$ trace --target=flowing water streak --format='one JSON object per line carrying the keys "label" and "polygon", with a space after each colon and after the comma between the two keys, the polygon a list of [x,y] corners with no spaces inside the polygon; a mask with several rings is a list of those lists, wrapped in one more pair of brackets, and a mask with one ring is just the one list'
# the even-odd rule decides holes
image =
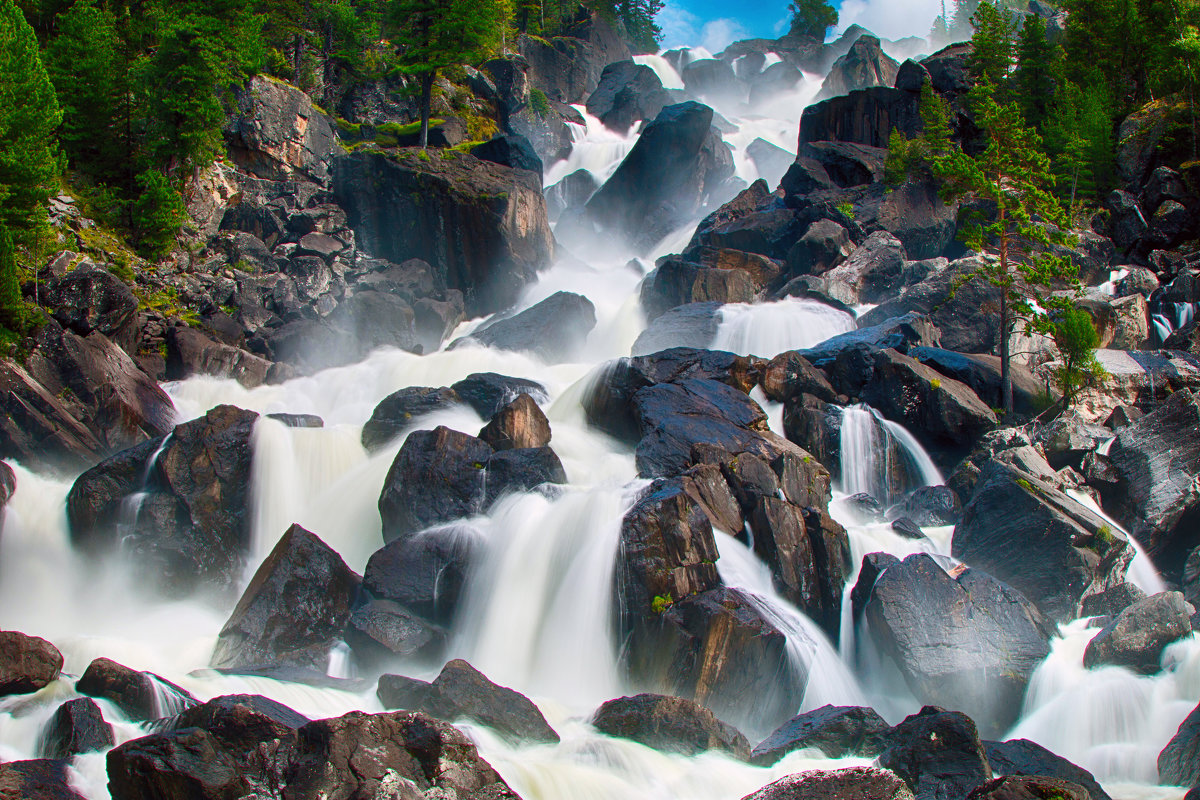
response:
{"label": "flowing water streak", "polygon": [[754,305],[744,304],[729,304],[721,308],[721,320],[711,348],[746,355],[769,357],[790,350],[800,350],[812,347],[832,337],[856,329],[855,321],[851,315],[814,300],[799,298],[789,298],[775,302]]}
{"label": "flowing water streak", "polygon": [[1135,555],[1129,567],[1128,579],[1148,595],[1152,595],[1167,591],[1167,586],[1148,555],[1134,536],[1130,534],[1118,523],[1104,512],[1092,497],[1081,491],[1068,489],[1066,494],[1104,519],[1115,529],[1124,534],[1132,547]]}
{"label": "flowing water streak", "polygon": [[[866,405],[846,407],[841,414],[839,454],[842,490],[848,496],[864,493],[873,497],[886,507],[898,499],[893,481],[893,472],[900,469],[905,479],[902,489],[909,490],[924,486],[943,484],[943,477],[929,455],[910,432],[902,425],[886,419],[876,410]],[[893,458],[901,458],[902,464],[893,464]]]}
{"label": "flowing water streak", "polygon": [[549,188],[579,170],[585,170],[594,177],[598,186],[603,184],[614,173],[621,162],[633,147],[638,137],[639,129],[637,124],[624,135],[608,128],[596,117],[591,115],[583,105],[572,106],[584,118],[584,125],[570,124],[573,138],[572,148],[567,158],[550,164],[544,172],[543,186]]}

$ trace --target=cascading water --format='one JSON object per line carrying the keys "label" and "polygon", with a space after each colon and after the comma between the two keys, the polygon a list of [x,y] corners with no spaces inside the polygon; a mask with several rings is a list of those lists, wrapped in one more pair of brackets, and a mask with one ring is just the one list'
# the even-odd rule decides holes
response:
{"label": "cascading water", "polygon": [[729,351],[742,355],[756,355],[770,357],[779,353],[811,347],[832,337],[855,329],[856,325],[851,315],[815,301],[797,298],[788,298],[777,302],[757,304],[730,304],[721,308],[721,320],[712,345],[712,349]]}
{"label": "cascading water", "polygon": [[903,426],[883,418],[875,409],[862,405],[845,408],[841,413],[839,462],[841,466],[841,486],[843,493],[849,496],[864,494],[871,496],[885,508],[893,503],[907,491],[923,486],[936,485],[943,483],[941,474],[929,455]]}

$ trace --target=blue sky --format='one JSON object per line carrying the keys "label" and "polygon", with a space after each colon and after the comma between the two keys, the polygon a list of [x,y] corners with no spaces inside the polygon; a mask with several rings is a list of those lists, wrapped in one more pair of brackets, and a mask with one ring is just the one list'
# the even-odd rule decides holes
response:
{"label": "blue sky", "polygon": [[[735,40],[754,37],[775,38],[786,31],[788,0],[743,0],[739,3],[732,3],[727,0],[669,0],[657,19],[664,32],[663,49],[684,46],[703,46],[715,53]],[[884,37],[896,39],[906,36],[927,34],[934,18],[939,12],[941,0],[839,0],[835,5],[841,5],[841,30],[855,22]]]}

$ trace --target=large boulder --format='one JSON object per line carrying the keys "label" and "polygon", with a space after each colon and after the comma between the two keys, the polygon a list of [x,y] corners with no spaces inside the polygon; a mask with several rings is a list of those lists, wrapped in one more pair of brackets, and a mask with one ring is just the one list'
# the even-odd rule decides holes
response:
{"label": "large boulder", "polygon": [[1200,473],[1200,438],[1195,435],[1200,422],[1200,399],[1191,391],[1177,391],[1156,410],[1120,430],[1108,451],[1107,461],[1117,476],[1114,484],[1102,488],[1106,509],[1127,526],[1133,536],[1145,546],[1152,559],[1163,568],[1168,576],[1177,580],[1187,554],[1200,543],[1200,495],[1194,478]]}
{"label": "large boulder", "polygon": [[378,695],[385,707],[419,711],[450,722],[465,718],[487,726],[516,741],[557,743],[560,737],[549,725],[535,704],[516,691],[495,684],[466,661],[455,659],[446,664],[433,682],[428,684],[399,676],[385,675],[380,680]]}
{"label": "large boulder", "polygon": [[844,95],[856,90],[879,86],[892,87],[896,81],[899,64],[883,52],[880,40],[874,36],[864,35],[857,39],[846,54],[835,61],[818,95],[818,99]]}
{"label": "large boulder", "polygon": [[196,703],[195,699],[184,690],[149,672],[137,671],[106,658],[96,658],[91,663],[76,683],[75,690],[82,695],[108,700],[118,707],[129,720],[138,722],[171,716]]}
{"label": "large boulder", "polygon": [[496,414],[480,432],[479,437],[490,444],[497,451],[502,450],[546,447],[550,442],[553,435],[547,417],[530,395],[522,393],[510,403],[500,410]]}
{"label": "large boulder", "polygon": [[408,387],[386,396],[375,408],[370,418],[364,425],[361,436],[363,446],[369,451],[374,451],[393,440],[422,416],[451,408],[461,402],[461,398],[452,388]]}
{"label": "large boulder", "polygon": [[[990,408],[999,408],[1003,406],[1000,357],[983,354],[964,354],[941,348],[927,347],[909,348],[907,355],[930,367],[943,375],[967,385]],[[1047,400],[1046,387],[1027,369],[1016,363],[1010,363],[1009,375],[1013,386],[1014,411],[1021,414],[1033,415],[1041,412]]]}
{"label": "large boulder", "polygon": [[624,135],[638,122],[654,119],[671,100],[655,72],[649,67],[628,60],[607,64],[600,76],[598,84],[587,100],[586,106],[588,113],[600,119],[605,126]]}
{"label": "large boulder", "polygon": [[246,669],[284,666],[325,671],[333,647],[340,641],[358,594],[360,578],[348,568],[340,556],[316,536],[298,525],[293,525],[282,537],[257,571],[219,635],[211,662],[215,668]]}
{"label": "large boulder", "polygon": [[495,452],[486,441],[440,426],[435,431],[416,431],[407,438],[388,472],[379,501],[380,514],[383,521],[383,535],[386,542],[408,537],[431,526],[482,513],[503,494],[531,490],[545,483],[566,483],[566,477],[560,461],[549,447]]}
{"label": "large boulder", "polygon": [[335,153],[339,151],[337,137],[327,116],[318,109],[306,93],[295,87],[264,74],[251,79],[245,89],[236,93],[236,111],[227,124],[225,134],[233,161],[243,170],[257,177],[272,180],[302,178],[326,184],[330,177],[330,164]]}
{"label": "large boulder", "polygon": [[529,82],[544,91],[550,99],[565,103],[581,103],[596,86],[606,65],[628,60],[632,54],[628,46],[609,21],[600,13],[582,11],[577,18],[565,26],[564,35],[546,39],[523,35],[518,40],[518,51],[529,64]]}
{"label": "large boulder", "polygon": [[461,400],[471,406],[482,419],[490,419],[502,409],[522,394],[527,394],[538,403],[544,403],[550,399],[545,387],[535,381],[523,378],[517,378],[490,373],[474,373],[453,384],[451,388]]}
{"label": "large boulder", "polygon": [[827,705],[818,709],[795,716],[754,747],[751,761],[760,766],[771,766],[792,751],[815,748],[831,758],[841,758],[849,756],[875,757],[883,749],[890,726],[874,709],[863,707],[837,707]]}
{"label": "large boulder", "polygon": [[667,258],[661,262],[642,284],[640,295],[642,307],[648,319],[655,320],[671,309],[680,306],[696,303],[752,303],[755,299],[757,291],[752,277],[742,270],[711,268],[679,258]]}
{"label": "large boulder", "polygon": [[457,797],[469,800],[520,800],[499,775],[481,756],[466,735],[449,725],[418,712],[395,712],[379,714],[352,712],[342,717],[312,722],[299,729],[297,747],[289,762],[287,795],[302,798],[333,797],[361,798],[385,796],[389,793],[419,797]]}
{"label": "large boulder", "polygon": [[1004,581],[1028,597],[1052,622],[1074,620],[1081,598],[1122,582],[1134,551],[1125,536],[1100,517],[1040,477],[1000,461],[990,461],[983,467],[972,495],[955,530],[952,546],[953,556]]}
{"label": "large boulder", "polygon": [[1047,797],[1052,797],[1056,800],[1091,800],[1091,795],[1085,787],[1067,780],[1046,777],[1004,776],[985,783],[976,789],[968,796],[968,800],[1040,800]]}
{"label": "large boulder", "polygon": [[63,656],[54,645],[44,639],[17,632],[3,631],[0,635],[0,696],[32,693],[45,687],[57,678],[64,662]]}
{"label": "large boulder", "polygon": [[1200,786],[1200,706],[1196,707],[1180,725],[1176,733],[1159,755],[1157,764],[1160,782],[1167,785],[1184,786]]}
{"label": "large boulder", "polygon": [[853,767],[830,771],[807,771],[785,776],[741,799],[744,800],[826,800],[831,797],[840,800],[913,800],[913,794],[906,783],[891,771],[869,767]]}
{"label": "large boulder", "polygon": [[91,698],[77,698],[61,704],[51,718],[42,734],[42,754],[44,758],[69,759],[79,754],[108,749],[115,744],[113,727],[105,721],[98,705]]}
{"label": "large boulder", "polygon": [[394,540],[371,556],[364,573],[363,587],[374,600],[391,601],[435,625],[449,628],[453,621],[478,548],[476,538],[469,532],[451,528]]}
{"label": "large boulder", "polygon": [[60,277],[52,277],[43,289],[42,299],[56,321],[65,328],[85,337],[94,331],[102,334],[130,353],[135,353],[138,301],[127,284],[108,271],[85,259],[74,269]]}
{"label": "large boulder", "polygon": [[875,232],[854,250],[846,260],[824,273],[824,278],[832,298],[851,306],[877,302],[894,294],[901,284],[905,262],[905,253],[902,243],[888,232]]}
{"label": "large boulder", "polygon": [[809,106],[804,110],[801,120],[799,140],[802,146],[808,142],[829,141],[853,143],[882,148],[888,147],[889,134],[894,128],[912,138],[924,129],[918,106],[918,97],[912,93],[886,86],[877,86],[850,92],[846,95],[827,99]]}
{"label": "large boulder", "polygon": [[513,316],[500,319],[470,334],[467,340],[496,349],[532,353],[548,363],[558,363],[570,360],[579,354],[596,322],[594,305],[584,296],[567,292],[560,292]]}
{"label": "large boulder", "polygon": [[113,800],[134,800],[147,797],[188,797],[200,800],[229,800],[252,795],[256,766],[241,761],[223,747],[219,739],[201,728],[188,728],[139,738],[123,743],[107,754],[108,789]]}
{"label": "large boulder", "polygon": [[1191,618],[1197,610],[1178,592],[1164,592],[1134,603],[1122,611],[1089,642],[1084,654],[1084,666],[1090,668],[1105,665],[1122,666],[1143,674],[1153,674],[1160,671],[1163,651],[1171,643],[1192,634]]}
{"label": "large boulder", "polygon": [[259,414],[229,406],[218,406],[199,418],[180,425],[165,439],[148,442],[112,457],[81,475],[68,494],[67,509],[73,544],[89,551],[118,549],[155,577],[160,587],[171,593],[187,592],[201,582],[225,587],[235,582],[250,543],[250,492],[253,430]]}
{"label": "large boulder", "polygon": [[972,720],[964,714],[926,706],[920,713],[909,716],[889,733],[887,749],[878,758],[879,765],[896,773],[907,783],[918,800],[939,800],[943,798],[964,798],[977,787],[992,779],[993,775],[982,743]]}
{"label": "large boulder", "polygon": [[621,235],[638,251],[647,251],[681,225],[689,221],[735,172],[731,152],[712,127],[713,113],[711,108],[693,101],[665,107],[646,128],[626,158],[605,184],[587,203],[585,219],[599,235]]}
{"label": "large boulder", "polygon": [[684,304],[671,309],[654,318],[636,339],[631,350],[631,355],[644,356],[671,349],[706,349],[711,346],[717,334],[721,321],[721,303],[710,301]]}
{"label": "large boulder", "polygon": [[247,388],[256,388],[266,382],[272,366],[270,361],[240,348],[218,342],[196,329],[179,325],[167,328],[166,379],[174,381],[200,375],[234,379]]}
{"label": "large boulder", "polygon": [[624,697],[608,701],[601,705],[592,718],[592,724],[602,733],[639,742],[655,749],[693,755],[710,750],[723,750],[740,759],[749,759],[750,744],[738,730],[720,720],[708,709],[684,698],[650,694],[641,694],[633,697]]}
{"label": "large boulder", "polygon": [[346,211],[360,249],[395,263],[418,257],[432,265],[440,286],[464,291],[468,313],[475,315],[493,312],[512,304],[521,289],[552,259],[554,249],[539,178],[532,172],[509,168],[459,153],[443,152],[422,159],[420,150],[403,150],[391,155],[369,150],[360,150],[339,157],[334,163],[334,196]]}
{"label": "large boulder", "polygon": [[921,363],[892,349],[886,349],[876,353],[873,378],[861,391],[861,398],[886,417],[912,430],[929,448],[962,454],[970,450],[979,436],[998,424],[997,416],[968,386],[944,375]]}
{"label": "large boulder", "polygon": [[[817,367],[826,368],[836,361],[843,352],[856,349],[871,352],[880,348],[890,348],[903,352],[911,346],[939,346],[940,332],[927,317],[911,311],[903,316],[888,318],[878,324],[853,330],[830,338],[809,349],[797,351]],[[834,388],[843,388],[838,381],[834,381]],[[861,386],[855,386],[855,395]]]}
{"label": "large boulder", "polygon": [[715,105],[722,107],[745,99],[746,93],[745,87],[739,83],[732,66],[722,59],[697,59],[686,64],[681,71],[681,76],[688,93]]}
{"label": "large boulder", "polygon": [[874,643],[894,661],[918,701],[968,713],[986,732],[1001,733],[1015,720],[1030,676],[1049,652],[1050,628],[1036,607],[1012,588],[975,569],[962,569],[949,574],[926,554],[917,554],[884,569],[875,581],[864,611]]}
{"label": "large boulder", "polygon": [[0,445],[0,455],[31,467],[75,472],[94,463],[107,449],[97,434],[75,415],[75,410],[67,407],[65,400],[49,392],[22,366],[11,360],[0,360]]}
{"label": "large boulder", "polygon": [[1091,800],[1110,800],[1108,795],[1090,772],[1064,759],[1032,741],[1021,739],[1015,739],[1004,742],[988,741],[984,742],[986,754],[994,773],[1010,776],[1035,776],[1055,778],[1071,782],[1085,788]]}

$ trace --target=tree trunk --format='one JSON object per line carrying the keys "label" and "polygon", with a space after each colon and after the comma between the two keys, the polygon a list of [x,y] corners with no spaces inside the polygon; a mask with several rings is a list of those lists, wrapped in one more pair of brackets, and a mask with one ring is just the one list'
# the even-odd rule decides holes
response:
{"label": "tree trunk", "polygon": [[424,151],[428,145],[432,90],[437,71],[432,70],[421,75],[421,112],[420,146]]}
{"label": "tree trunk", "polygon": [[[1006,416],[1011,416],[1014,408],[1012,383],[1010,371],[1010,342],[1011,326],[1008,294],[1012,279],[1009,273],[1008,254],[1008,238],[1003,228],[999,238],[1000,267],[1002,277],[1001,296],[1000,346],[1002,395],[1002,402]],[[1002,227],[1006,222],[1006,213],[1002,205],[999,215]]]}

